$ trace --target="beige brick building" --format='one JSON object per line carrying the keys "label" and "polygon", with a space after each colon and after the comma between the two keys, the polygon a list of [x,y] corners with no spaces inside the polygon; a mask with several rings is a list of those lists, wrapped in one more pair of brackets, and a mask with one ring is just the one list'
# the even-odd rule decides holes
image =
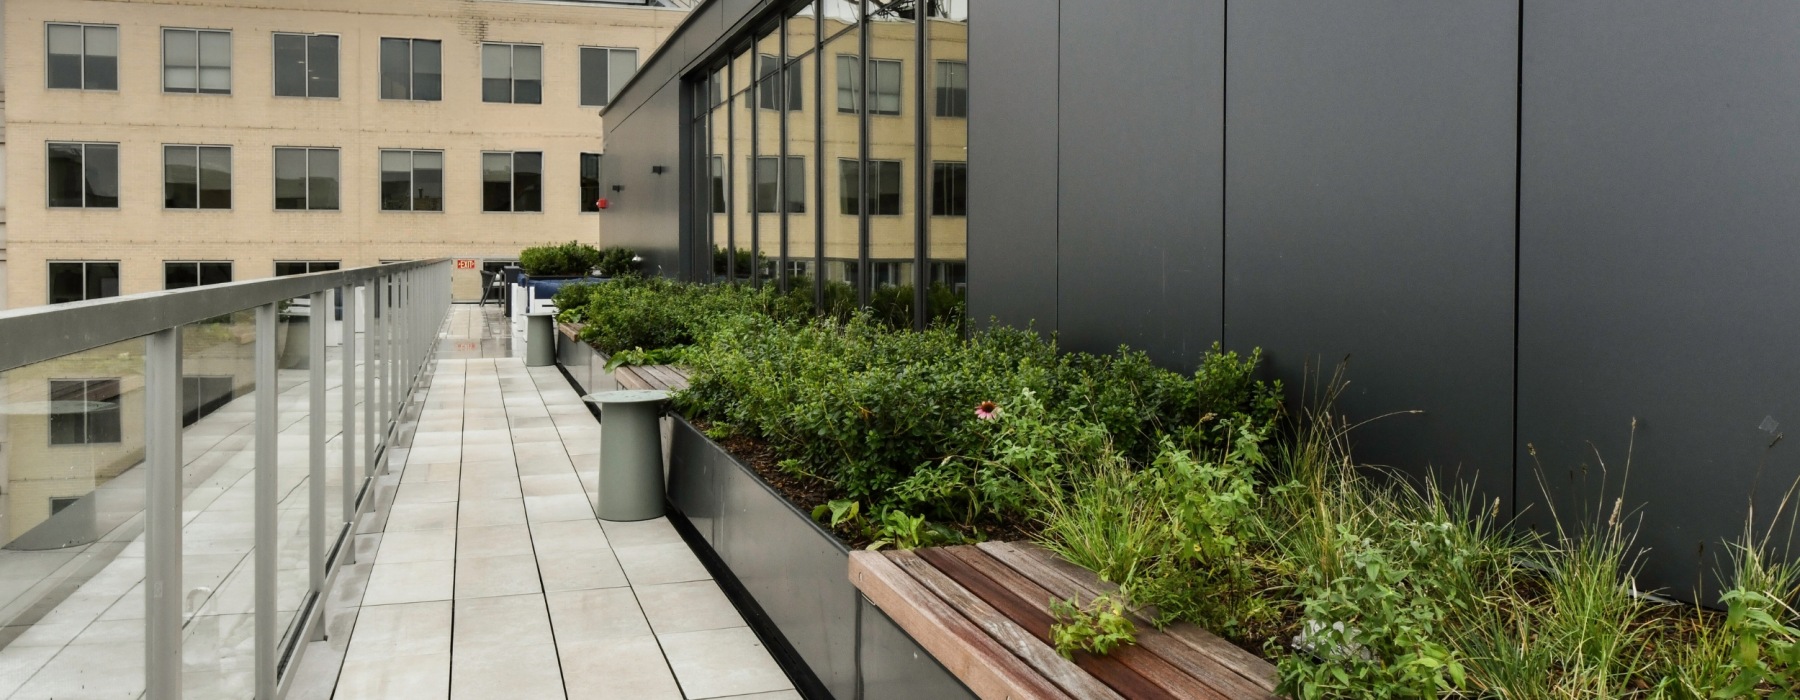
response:
{"label": "beige brick building", "polygon": [[[508,260],[525,246],[572,240],[602,242],[601,215],[584,211],[583,155],[604,153],[599,104],[686,15],[681,10],[620,4],[489,0],[12,0],[5,5],[6,195],[12,201],[1,248],[8,308],[49,302],[52,261],[116,261],[118,294],[165,289],[167,260],[229,262],[232,280],[271,276],[278,262],[319,261],[350,267],[429,256]],[[336,179],[333,197],[310,196],[336,208],[277,209],[277,148],[335,149]],[[435,151],[414,161],[414,179],[398,186],[439,211],[397,211],[382,197],[385,150]],[[409,63],[400,89],[427,93],[429,59],[396,48],[395,38],[437,46],[439,99],[406,99],[382,84],[397,55]],[[488,155],[487,163],[516,165],[512,191],[484,182],[484,152],[541,153],[541,184],[530,183],[530,160]],[[164,152],[170,145],[204,147],[199,174]],[[94,167],[104,168],[109,144],[116,144],[116,183],[95,181]],[[496,193],[527,209],[535,198],[538,212],[486,211]],[[317,86],[334,81],[335,96],[277,96],[292,89],[297,64],[303,92],[331,94]],[[470,270],[458,279],[460,297],[474,296],[478,277]],[[81,151],[52,144],[99,144],[101,150]],[[204,165],[229,160],[228,178]],[[228,203],[220,197],[210,179],[228,183]],[[322,191],[332,189],[321,176],[303,181]],[[201,180],[200,208],[192,205],[195,179]],[[497,89],[515,102],[484,101]],[[610,70],[596,70],[593,58],[604,55]],[[59,185],[76,188],[73,207]],[[304,47],[304,54],[276,54],[285,47]],[[434,176],[441,177],[441,193],[429,193]],[[87,154],[71,167],[68,152]],[[108,81],[109,52],[117,75]],[[287,163],[310,162],[289,152]],[[440,176],[426,166],[441,162]]]}

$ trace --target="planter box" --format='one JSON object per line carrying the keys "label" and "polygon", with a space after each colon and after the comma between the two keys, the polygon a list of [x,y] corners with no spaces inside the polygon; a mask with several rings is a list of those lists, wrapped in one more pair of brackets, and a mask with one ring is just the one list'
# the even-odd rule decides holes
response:
{"label": "planter box", "polygon": [[769,486],[749,468],[680,417],[675,419],[671,438],[669,488],[672,519],[682,520],[713,549],[715,576],[729,593],[735,586],[754,625],[757,617],[781,637],[770,644],[771,651],[792,668],[795,660],[811,671],[813,678],[796,678],[796,685],[809,697],[828,695],[839,700],[877,700],[911,698],[974,698],[968,690],[880,611],[865,601],[849,581],[847,548]]}
{"label": "planter box", "polygon": [[611,372],[604,368],[609,358],[578,338],[579,327],[568,324],[558,323],[556,336],[557,360],[583,393],[614,390],[618,387]]}

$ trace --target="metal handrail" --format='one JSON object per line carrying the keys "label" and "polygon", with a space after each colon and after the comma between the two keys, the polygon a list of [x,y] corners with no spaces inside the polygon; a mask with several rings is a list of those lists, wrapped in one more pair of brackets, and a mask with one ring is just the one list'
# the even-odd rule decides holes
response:
{"label": "metal handrail", "polygon": [[[451,299],[449,259],[433,259],[77,302],[0,313],[0,372],[130,340],[144,338],[145,411],[144,470],[145,699],[176,700],[182,696],[183,467],[182,328],[246,309],[255,315],[254,607],[255,699],[277,700],[286,694],[307,644],[324,636],[324,594],[340,566],[354,561],[354,521],[374,506],[372,479],[387,472],[387,452],[409,402],[425,376]],[[307,297],[315,325],[309,337],[308,517],[309,586],[295,622],[284,635],[276,598],[277,490],[279,397],[276,340],[280,302]],[[325,326],[331,322],[329,299],[334,292],[344,300],[341,338],[342,520],[326,524],[327,377]],[[360,412],[363,438],[359,446],[354,427]]]}
{"label": "metal handrail", "polygon": [[0,312],[0,372],[96,348],[239,311],[370,281],[440,263],[448,259],[433,259],[228,283],[34,307]]}

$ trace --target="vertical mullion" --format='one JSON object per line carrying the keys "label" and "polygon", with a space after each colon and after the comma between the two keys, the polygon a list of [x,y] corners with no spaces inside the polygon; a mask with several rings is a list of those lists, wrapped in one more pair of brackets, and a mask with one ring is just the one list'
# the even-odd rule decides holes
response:
{"label": "vertical mullion", "polygon": [[342,478],[343,517],[346,528],[338,559],[340,564],[355,563],[355,543],[356,497],[360,480],[356,473],[356,361],[356,316],[354,302],[357,287],[351,283],[338,288],[339,299],[344,311],[341,322],[341,390]]}
{"label": "vertical mullion", "polygon": [[363,383],[362,408],[364,447],[363,477],[358,479],[359,485],[372,475],[376,462],[377,439],[375,406],[377,401],[376,354],[375,329],[377,324],[375,301],[376,279],[361,286],[361,311],[363,315]]}
{"label": "vertical mullion", "polygon": [[735,156],[737,139],[735,137],[735,58],[728,55],[725,72],[725,105],[727,137],[725,139],[727,149],[723,169],[727,233],[726,268],[727,283],[735,284],[736,239],[735,220]]}
{"label": "vertical mullion", "polygon": [[277,435],[278,431],[279,387],[276,369],[277,308],[275,304],[265,304],[255,310],[255,365],[256,384],[254,404],[255,454],[254,479],[254,602],[255,696],[257,700],[276,700],[277,635],[276,582]]}
{"label": "vertical mullion", "polygon": [[747,166],[750,236],[750,282],[753,289],[761,288],[760,270],[760,235],[761,231],[759,205],[760,178],[757,169],[760,152],[760,95],[764,82],[758,74],[761,68],[757,42],[752,33],[752,41],[748,55],[751,84],[745,94],[749,105],[750,125],[749,136],[750,152]]}
{"label": "vertical mullion", "polygon": [[868,25],[867,1],[859,1],[857,11],[859,15],[859,54],[857,63],[858,91],[859,190],[858,195],[858,307],[867,307],[870,302],[870,293],[873,283],[870,259],[870,173],[869,123],[870,107],[871,62],[868,57],[871,31]]}
{"label": "vertical mullion", "polygon": [[824,179],[827,171],[825,149],[825,114],[823,96],[826,59],[822,51],[825,45],[823,18],[824,12],[823,2],[815,6],[813,20],[814,78],[813,83],[814,125],[813,138],[815,146],[813,168],[814,176],[814,253],[813,290],[815,310],[821,314],[824,310],[824,236],[825,220],[827,216]]}
{"label": "vertical mullion", "polygon": [[913,103],[915,114],[915,165],[914,172],[915,232],[913,284],[914,329],[923,330],[927,322],[926,300],[928,275],[926,269],[929,215],[926,193],[926,170],[929,163],[929,124],[925,110],[926,70],[928,13],[921,12],[916,19],[915,64],[915,98]]}
{"label": "vertical mullion", "polygon": [[788,81],[790,77],[789,68],[788,32],[787,28],[789,19],[784,12],[774,29],[778,33],[776,71],[776,84],[779,94],[774,96],[777,109],[779,143],[776,173],[777,180],[778,252],[777,290],[785,295],[789,290],[789,274],[788,267],[789,247],[788,156],[789,150],[788,117],[790,110]]}
{"label": "vertical mullion", "polygon": [[[310,295],[308,324],[309,328],[309,473],[308,499],[309,503],[309,587],[311,595],[322,596],[325,583],[326,565],[325,559],[326,439],[327,410],[326,325],[321,316],[328,303],[328,294],[324,291],[316,291]],[[309,642],[325,639],[322,604],[315,604],[313,617],[319,624],[313,624]]]}
{"label": "vertical mullion", "polygon": [[146,698],[150,700],[177,700],[181,698],[182,658],[182,476],[181,329],[177,327],[160,331],[147,337],[145,376],[146,464],[147,473],[145,535],[145,584]]}

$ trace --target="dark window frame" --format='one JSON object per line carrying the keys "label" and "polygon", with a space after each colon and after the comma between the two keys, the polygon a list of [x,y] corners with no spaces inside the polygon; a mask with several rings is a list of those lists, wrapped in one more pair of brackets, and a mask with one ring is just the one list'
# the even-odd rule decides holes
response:
{"label": "dark window frame", "polygon": [[[163,93],[220,95],[231,96],[235,88],[234,59],[235,44],[232,30],[171,27],[162,27],[162,51],[160,59],[163,73],[162,84]],[[192,67],[195,86],[191,89],[169,87],[170,69],[190,69],[187,65],[172,66],[169,61],[169,37],[173,33],[192,33],[195,38],[195,62]],[[206,53],[202,40],[203,34],[223,35],[226,41],[225,70],[227,86],[223,90],[202,88],[202,73],[209,67],[205,61]],[[215,69],[219,66],[209,66]]]}
{"label": "dark window frame", "polygon": [[[543,87],[545,80],[543,54],[544,48],[542,44],[507,42],[481,42],[480,51],[482,90],[482,102],[493,104],[543,104]],[[487,81],[500,79],[487,77],[488,67],[488,51],[489,47],[504,47],[507,52],[507,86],[508,100],[490,99]],[[536,50],[538,58],[538,77],[534,80],[518,78],[518,62],[517,58],[520,48],[530,48]],[[532,99],[522,100],[520,96],[520,84],[526,82],[537,82],[537,93]]]}
{"label": "dark window frame", "polygon": [[[583,152],[579,154],[579,180],[582,200],[580,211],[586,213],[595,213],[600,211],[597,201],[602,195],[602,189],[600,181],[600,171],[603,153]],[[592,175],[590,179],[588,165],[590,161],[590,156],[593,166]]]}
{"label": "dark window frame", "polygon": [[[329,33],[271,32],[271,74],[273,95],[277,97],[292,97],[312,99],[339,99],[341,94],[341,55],[342,40],[340,35]],[[282,78],[282,65],[279,59],[279,43],[282,37],[297,37],[302,39],[302,53],[301,76],[304,87],[302,94],[290,94],[281,92]],[[331,39],[330,49],[333,55],[329,83],[329,94],[323,94],[321,75],[315,74],[314,39]],[[315,94],[316,87],[321,94]]]}
{"label": "dark window frame", "polygon": [[[382,189],[380,199],[380,210],[386,212],[443,212],[447,196],[443,186],[446,161],[443,150],[427,149],[378,149],[378,169],[381,174],[379,185]],[[388,171],[383,162],[390,153],[403,153],[407,155],[408,165],[406,172],[408,176],[407,208],[391,208],[385,191],[387,183],[386,175]],[[425,198],[418,189],[418,176],[420,169],[417,163],[417,157],[420,153],[437,155],[439,159],[436,206],[432,208],[424,209],[419,208],[419,202]]]}
{"label": "dark window frame", "polygon": [[[543,213],[543,151],[482,151],[483,213]],[[508,155],[506,172],[508,177],[507,200],[507,209],[490,208],[488,172],[487,161],[489,156]],[[534,157],[537,162],[535,200],[534,208],[520,208],[521,195],[532,192],[529,182],[521,182],[521,164]]]}
{"label": "dark window frame", "polygon": [[[111,142],[46,141],[46,207],[54,209],[118,209],[120,173],[119,143]],[[59,147],[75,147],[79,149],[79,170],[81,178],[81,204],[58,204],[53,188],[54,184],[51,176],[56,170],[53,159]],[[89,154],[89,150],[97,147],[111,150],[113,167],[111,172],[113,193],[110,203],[90,203],[96,199],[104,201],[106,197],[96,192],[92,158]]]}
{"label": "dark window frame", "polygon": [[[785,198],[786,213],[806,214],[805,183],[805,157],[796,155],[787,156],[786,189],[782,188],[781,156],[756,156],[748,161],[751,175],[752,195],[746,198],[752,214],[774,214],[783,213],[781,199]],[[762,181],[765,168],[774,171],[769,184]],[[766,184],[774,190],[767,193],[768,201],[764,201],[763,188]]]}
{"label": "dark window frame", "polygon": [[[603,107],[608,105],[615,99],[619,89],[635,75],[639,66],[639,56],[637,48],[582,45],[578,49],[578,102],[581,107]],[[589,51],[602,52],[604,65],[600,79],[603,96],[599,102],[590,102],[588,67],[587,57]],[[632,67],[629,74],[615,84],[615,73],[613,69],[619,54],[629,54]]]}
{"label": "dark window frame", "polygon": [[[96,396],[110,397],[112,405],[108,408],[75,412],[51,410],[49,417],[48,445],[52,447],[109,444],[123,444],[123,436],[120,401],[122,394],[122,378],[67,378],[48,380],[49,396],[53,406],[60,396],[77,394],[82,402],[94,401]],[[71,421],[79,421],[74,431],[79,434],[76,440],[63,435],[71,430],[65,426]],[[95,424],[97,416],[107,420],[97,429]]]}
{"label": "dark window frame", "polygon": [[[53,304],[115,297],[119,296],[122,260],[82,260],[52,259],[46,261],[47,277],[47,303]],[[79,266],[81,278],[81,297],[58,300],[55,285],[58,276],[56,266]],[[104,277],[96,281],[91,270],[96,266],[110,266],[112,275],[112,289],[110,294],[105,291]]]}
{"label": "dark window frame", "polygon": [[[871,168],[867,179],[870,185],[870,191],[878,193],[875,197],[865,197],[861,190],[862,179],[860,169],[863,162],[853,158],[840,158],[840,210],[843,215],[861,215],[860,201],[870,200],[869,216],[903,216],[905,211],[904,160],[870,159],[865,163]],[[894,191],[890,194],[881,190],[887,183],[886,171],[892,167]],[[846,168],[847,164],[855,166],[855,173]]]}
{"label": "dark window frame", "polygon": [[[383,36],[378,41],[378,98],[384,100],[417,101],[442,101],[442,40],[432,39]],[[403,70],[406,74],[405,96],[395,96],[388,93],[386,77],[390,70],[387,53],[380,48],[388,42],[406,42],[406,64]],[[434,47],[438,67],[436,74],[425,74],[418,71],[421,44]],[[437,75],[436,93],[431,96],[421,96],[420,75]]]}
{"label": "dark window frame", "polygon": [[[118,92],[118,64],[120,49],[119,26],[112,24],[80,23],[75,22],[45,22],[45,76],[47,89],[110,92]],[[75,86],[60,86],[55,84],[54,57],[51,47],[51,34],[54,28],[77,28],[81,38],[81,44],[76,63],[78,70]],[[111,81],[111,87],[89,85],[91,62],[104,56],[91,55],[88,48],[90,30],[110,30],[113,35],[113,47]]]}
{"label": "dark window frame", "polygon": [[937,217],[967,217],[967,161],[932,161],[932,208],[931,215]]}
{"label": "dark window frame", "polygon": [[[336,147],[277,146],[273,148],[271,167],[272,203],[275,211],[340,211],[342,195],[342,150]],[[302,179],[304,205],[298,207],[282,206],[279,165],[284,152],[299,152],[304,166]],[[336,160],[332,180],[334,189],[332,206],[315,206],[313,166],[315,152],[322,153],[328,152],[333,154]]]}
{"label": "dark window frame", "polygon": [[[233,147],[228,145],[163,144],[163,181],[164,197],[163,210],[216,210],[229,211],[233,209],[234,190],[233,157]],[[195,170],[193,206],[171,204],[177,200],[177,193],[173,188],[183,183],[175,183],[170,180],[171,150],[193,149]],[[215,195],[213,202],[209,206],[205,177],[206,170],[201,161],[207,155],[216,156],[223,152],[225,159],[225,182],[223,203],[216,197],[217,189],[211,190]]]}
{"label": "dark window frame", "polygon": [[[227,260],[163,260],[165,290],[184,289],[207,285],[228,283],[234,280],[234,262]],[[192,265],[194,284],[170,286],[170,272],[178,268]],[[220,265],[224,266],[224,279],[207,280],[209,269],[216,274]]]}
{"label": "dark window frame", "polygon": [[[946,60],[937,60],[935,64],[934,105],[934,115],[941,118],[967,118],[969,106],[968,61]],[[960,84],[952,84],[959,78]]]}

